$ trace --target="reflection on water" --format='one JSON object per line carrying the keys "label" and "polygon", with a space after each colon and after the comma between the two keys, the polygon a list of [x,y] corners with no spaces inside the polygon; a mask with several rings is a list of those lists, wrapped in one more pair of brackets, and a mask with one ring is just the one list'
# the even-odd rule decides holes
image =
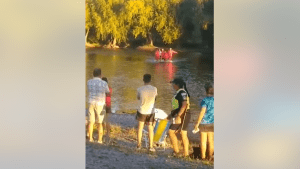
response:
{"label": "reflection on water", "polygon": [[134,110],[137,108],[136,89],[143,85],[143,76],[146,72],[152,75],[152,85],[158,88],[158,95],[156,103],[156,107],[166,111],[166,112],[170,112],[171,108],[171,99],[175,92],[169,82],[175,77],[182,77],[187,83],[187,87],[191,96],[191,111],[199,111],[198,100],[206,96],[203,87],[206,82],[213,82],[213,63],[205,61],[199,53],[181,53],[175,56],[173,62],[169,62],[155,63],[152,53],[146,52],[142,52],[134,50],[117,50],[113,51],[109,50],[98,50],[96,51],[89,51],[86,55],[86,81],[92,78],[92,73],[94,68],[99,67],[102,69],[102,76],[108,77],[108,81],[113,90],[112,99],[112,111],[123,112],[130,110]]}

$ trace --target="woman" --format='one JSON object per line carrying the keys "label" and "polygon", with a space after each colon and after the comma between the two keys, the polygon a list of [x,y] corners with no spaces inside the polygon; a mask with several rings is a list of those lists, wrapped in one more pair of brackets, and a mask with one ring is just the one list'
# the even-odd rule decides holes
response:
{"label": "woman", "polygon": [[184,157],[188,157],[189,155],[189,141],[187,135],[187,131],[189,120],[190,122],[191,115],[189,111],[189,98],[190,96],[186,88],[186,84],[185,83],[182,79],[176,78],[172,81],[173,87],[176,91],[176,93],[172,100],[172,109],[173,109],[170,115],[169,114],[169,119],[171,120],[172,124],[170,125],[169,134],[173,148],[174,152],[173,156],[179,156],[178,141],[176,134],[179,132],[181,136],[183,142],[184,148]]}
{"label": "woman", "polygon": [[201,156],[202,160],[206,159],[206,148],[207,142],[209,147],[208,152],[208,160],[212,160],[214,151],[214,96],[213,98],[214,93],[214,89],[211,83],[205,84],[206,96],[202,101],[201,104],[201,108],[199,117],[194,127],[195,132],[200,130],[200,140]]}

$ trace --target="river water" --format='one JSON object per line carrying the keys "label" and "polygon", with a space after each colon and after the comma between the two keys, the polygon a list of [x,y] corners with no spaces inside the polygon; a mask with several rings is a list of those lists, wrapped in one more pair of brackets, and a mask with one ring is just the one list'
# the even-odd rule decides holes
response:
{"label": "river water", "polygon": [[[155,107],[166,111],[167,113],[171,111],[171,100],[175,92],[169,82],[175,77],[181,77],[186,81],[188,90],[191,96],[190,100],[191,102],[191,112],[199,112],[200,108],[199,105],[199,101],[205,97],[204,83],[209,82],[213,82],[214,77],[213,70],[213,63],[212,59],[206,59],[208,58],[212,58],[212,56],[205,56],[198,52],[181,52],[173,57],[173,62],[165,63],[155,63],[153,53],[140,51],[131,49],[120,49],[116,50],[98,49],[96,50],[90,50],[86,52],[86,82],[93,77],[92,74],[94,68],[102,68],[102,77],[107,77],[109,85],[113,88],[112,101],[112,112],[132,112],[137,109],[136,89],[143,85],[143,76],[146,72],[152,75],[152,85],[158,88],[158,94]],[[86,96],[88,96],[88,92],[86,90]]]}

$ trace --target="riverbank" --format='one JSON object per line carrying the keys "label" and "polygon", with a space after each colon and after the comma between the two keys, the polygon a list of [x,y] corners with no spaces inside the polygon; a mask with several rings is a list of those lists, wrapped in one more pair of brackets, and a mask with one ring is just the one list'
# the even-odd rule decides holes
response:
{"label": "riverbank", "polygon": [[192,161],[179,158],[169,157],[167,156],[172,152],[168,149],[165,151],[157,149],[157,152],[153,154],[149,154],[146,149],[142,149],[140,152],[135,151],[135,143],[128,141],[114,140],[109,144],[102,144],[102,145],[94,143],[86,143],[86,169],[108,169],[115,168],[130,169],[134,168],[153,169],[179,168],[208,169],[213,169],[213,165],[205,164],[199,160]]}
{"label": "riverbank", "polygon": [[[196,159],[187,158],[187,159],[182,158],[178,157],[170,157],[173,151],[171,147],[170,141],[168,138],[165,148],[159,146],[155,146],[157,152],[153,153],[149,153],[145,146],[145,142],[143,142],[143,148],[137,152],[135,148],[136,146],[136,129],[129,127],[122,127],[118,125],[112,124],[111,127],[111,132],[110,139],[104,136],[104,144],[100,144],[87,142],[86,145],[86,168],[140,168],[190,168],[209,169],[213,169],[213,162],[203,161]],[[192,152],[192,147],[198,146],[192,143],[190,146],[190,152]],[[123,121],[129,120],[124,116],[122,117]],[[181,150],[183,150],[182,144],[179,144]],[[95,137],[97,137],[97,132],[95,129]],[[115,120],[117,118],[111,118]]]}
{"label": "riverbank", "polygon": [[[130,114],[112,114],[110,119],[111,125],[111,134],[109,143],[106,137],[104,137],[104,145],[99,145],[95,143],[91,143],[87,142],[86,146],[87,162],[87,166],[93,167],[92,166],[100,164],[94,160],[99,161],[95,156],[95,152],[99,155],[100,161],[108,155],[106,154],[113,154],[111,158],[116,158],[116,157],[129,160],[133,159],[138,158],[137,161],[134,161],[131,167],[140,165],[140,163],[147,164],[145,168],[152,168],[150,167],[160,168],[213,168],[213,162],[203,161],[196,159],[187,159],[168,157],[172,153],[172,149],[170,139],[167,137],[165,148],[165,152],[162,147],[156,147],[157,152],[154,154],[149,154],[146,148],[145,142],[143,142],[144,149],[138,152],[135,151],[135,147],[137,143],[136,137],[136,133],[137,123],[134,115]],[[194,152],[193,151],[193,147],[197,147],[199,143],[199,134],[191,134],[192,125],[190,123],[188,135],[190,140],[190,153]],[[94,129],[95,137],[97,137],[97,132],[96,127]],[[101,163],[100,165],[104,167],[110,163],[105,164]],[[183,150],[182,144],[179,144],[181,150]]]}
{"label": "riverbank", "polygon": [[[86,50],[87,52],[97,50],[105,49],[109,50],[126,49],[134,49],[138,51],[150,52],[154,52],[157,48],[167,48],[165,49],[169,48],[167,47],[150,46],[148,45],[140,46],[136,48],[128,47],[129,46],[122,47],[112,48],[111,46],[103,45],[102,46],[98,44],[86,44]],[[210,48],[206,46],[200,46],[202,47],[194,48],[174,48],[172,49],[178,52],[199,52],[203,54],[213,55],[213,49]]]}

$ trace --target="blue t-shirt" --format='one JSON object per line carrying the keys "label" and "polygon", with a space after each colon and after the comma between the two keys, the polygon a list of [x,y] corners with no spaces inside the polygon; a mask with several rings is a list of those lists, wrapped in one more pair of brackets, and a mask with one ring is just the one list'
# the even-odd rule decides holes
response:
{"label": "blue t-shirt", "polygon": [[214,123],[214,97],[205,97],[202,101],[200,105],[201,105],[202,108],[206,107],[206,113],[204,115],[203,120],[202,118],[201,124],[209,124]]}

